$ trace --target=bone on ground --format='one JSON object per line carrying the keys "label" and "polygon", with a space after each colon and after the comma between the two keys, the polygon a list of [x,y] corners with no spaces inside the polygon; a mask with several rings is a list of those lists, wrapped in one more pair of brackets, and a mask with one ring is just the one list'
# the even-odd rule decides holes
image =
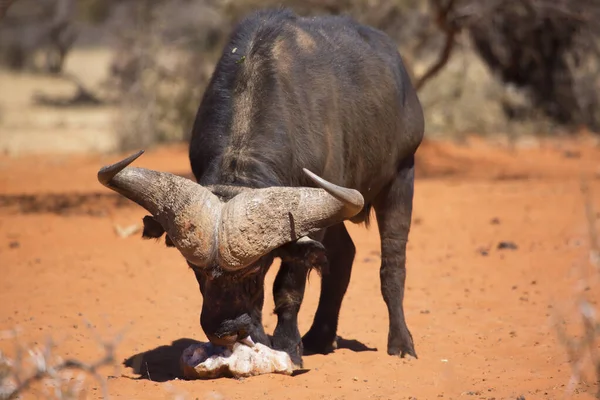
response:
{"label": "bone on ground", "polygon": [[259,343],[255,344],[250,341],[250,345],[237,342],[231,350],[223,347],[215,346],[210,343],[201,343],[192,345],[185,349],[180,359],[184,378],[189,379],[212,379],[222,377],[240,378],[272,373],[291,375],[294,370],[294,366],[288,354],[284,352],[272,349]]}

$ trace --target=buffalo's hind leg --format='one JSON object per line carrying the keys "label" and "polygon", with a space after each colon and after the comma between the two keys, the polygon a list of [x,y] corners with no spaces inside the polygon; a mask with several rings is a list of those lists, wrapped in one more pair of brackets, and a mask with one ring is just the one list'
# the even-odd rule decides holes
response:
{"label": "buffalo's hind leg", "polygon": [[404,163],[395,179],[378,197],[374,204],[381,241],[381,255],[382,259],[380,271],[381,291],[389,312],[389,326],[387,352],[391,355],[399,355],[403,357],[408,354],[416,358],[412,336],[406,324],[403,306],[406,274],[406,247],[411,224],[414,184],[414,157],[410,156]]}
{"label": "buffalo's hind leg", "polygon": [[324,237],[323,244],[326,248],[329,267],[322,275],[319,304],[311,327],[303,338],[303,345],[306,354],[314,353],[325,354],[335,349],[338,321],[342,301],[350,281],[352,266],[355,254],[355,246],[344,224],[340,223],[327,229]]}

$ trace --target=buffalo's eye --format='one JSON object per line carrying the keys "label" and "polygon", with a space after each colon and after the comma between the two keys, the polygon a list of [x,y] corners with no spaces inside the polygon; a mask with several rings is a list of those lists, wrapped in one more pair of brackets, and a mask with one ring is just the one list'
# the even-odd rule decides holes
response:
{"label": "buffalo's eye", "polygon": [[207,269],[198,267],[194,265],[190,264],[189,263],[189,268],[197,275],[207,278],[211,276],[212,275],[206,272],[208,272]]}
{"label": "buffalo's eye", "polygon": [[260,273],[263,268],[261,264],[256,264],[247,267],[241,270],[233,272],[230,272],[230,279],[238,281],[243,280],[254,277],[258,274]]}

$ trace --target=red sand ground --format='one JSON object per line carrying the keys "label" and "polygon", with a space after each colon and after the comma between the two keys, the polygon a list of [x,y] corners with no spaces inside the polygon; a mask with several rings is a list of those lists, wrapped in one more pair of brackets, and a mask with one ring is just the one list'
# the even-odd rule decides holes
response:
{"label": "red sand ground", "polygon": [[[579,177],[589,178],[597,220],[600,216],[600,149],[587,143],[548,144],[537,148],[507,151],[472,140],[467,145],[427,144],[420,149],[413,226],[408,253],[408,274],[405,306],[409,326],[413,334],[419,359],[409,361],[386,355],[387,312],[379,290],[379,241],[375,225],[369,230],[349,224],[358,252],[351,282],[342,310],[338,334],[344,339],[336,353],[304,357],[308,372],[293,377],[270,375],[241,380],[186,381],[176,379],[178,354],[192,340],[206,340],[198,322],[202,299],[193,276],[177,251],[135,235],[121,239],[113,228],[140,222],[145,211],[131,202],[115,197],[95,180],[98,167],[117,160],[120,156],[32,156],[16,159],[0,156],[0,331],[19,327],[21,343],[42,345],[49,335],[57,341],[57,355],[91,361],[103,354],[94,340],[94,331],[106,339],[125,329],[124,337],[117,349],[117,369],[103,368],[111,398],[136,399],[161,399],[178,394],[200,399],[456,399],[461,398],[484,399],[564,399],[571,371],[566,352],[557,337],[552,318],[558,311],[574,335],[582,332],[574,303],[580,270],[590,271],[588,227]],[[135,165],[185,174],[189,172],[186,147],[171,147],[148,151]],[[312,274],[299,320],[302,333],[309,327],[318,299],[319,277]],[[267,331],[274,328],[273,304],[270,290],[277,266],[268,275],[265,320]],[[572,398],[591,399],[598,388],[590,374],[587,381],[576,386]],[[0,340],[0,350],[14,356],[14,340]],[[590,277],[585,294],[599,300],[598,288]],[[102,398],[99,386],[90,380],[88,398]],[[514,241],[518,249],[496,249],[500,241]],[[85,326],[85,318],[96,327],[93,332]]]}

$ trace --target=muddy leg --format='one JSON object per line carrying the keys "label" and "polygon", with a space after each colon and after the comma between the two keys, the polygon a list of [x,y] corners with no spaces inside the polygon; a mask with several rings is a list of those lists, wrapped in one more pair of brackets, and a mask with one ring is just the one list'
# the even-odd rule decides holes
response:
{"label": "muddy leg", "polygon": [[306,353],[319,353],[324,354],[333,350],[336,346],[335,340],[337,332],[338,319],[342,301],[347,289],[350,279],[352,266],[355,254],[355,247],[343,223],[327,229],[323,243],[327,251],[329,266],[328,271],[322,274],[320,297],[318,306],[312,326],[303,338],[304,349]]}
{"label": "muddy leg", "polygon": [[381,246],[382,260],[380,272],[381,291],[389,312],[389,327],[387,352],[391,355],[399,355],[403,357],[407,354],[416,358],[412,336],[406,324],[403,306],[406,272],[406,246],[410,229],[412,210],[414,179],[414,158],[410,157],[399,172],[396,178],[387,189],[383,191],[374,204],[381,240]]}

